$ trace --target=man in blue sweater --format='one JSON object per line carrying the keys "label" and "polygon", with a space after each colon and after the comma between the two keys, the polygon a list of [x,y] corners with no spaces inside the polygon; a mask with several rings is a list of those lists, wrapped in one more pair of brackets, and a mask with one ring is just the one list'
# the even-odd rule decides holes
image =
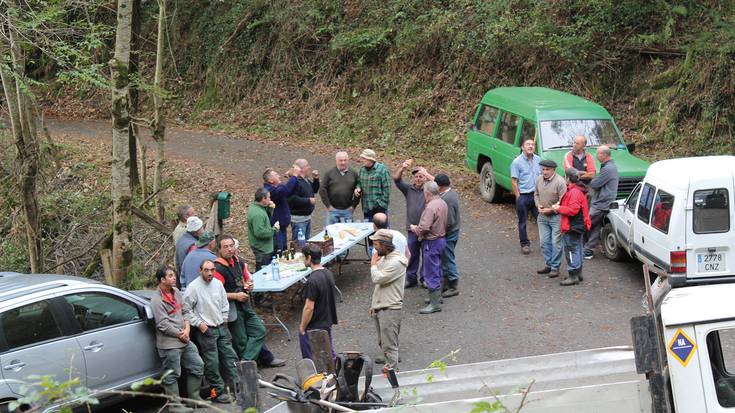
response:
{"label": "man in blue sweater", "polygon": [[[312,170],[307,160],[303,159],[298,159],[293,163],[301,169],[301,173],[296,176],[297,180],[297,186],[292,195],[288,197],[288,205],[291,213],[292,233],[292,239],[296,240],[300,229],[303,233],[306,240],[310,238],[311,224],[311,215],[315,207],[316,199],[315,193],[318,193],[320,187],[319,174],[317,170]],[[313,178],[312,182],[308,179],[310,172]]]}
{"label": "man in blue sweater", "polygon": [[286,182],[282,184],[280,175],[273,168],[267,168],[263,175],[264,184],[264,188],[270,193],[271,201],[275,204],[275,208],[271,216],[271,225],[275,225],[276,221],[280,223],[280,230],[274,234],[274,250],[279,252],[287,248],[287,230],[288,226],[291,222],[291,215],[287,199],[296,189],[298,182],[296,177],[301,173],[301,168],[294,164],[286,174],[290,176]]}

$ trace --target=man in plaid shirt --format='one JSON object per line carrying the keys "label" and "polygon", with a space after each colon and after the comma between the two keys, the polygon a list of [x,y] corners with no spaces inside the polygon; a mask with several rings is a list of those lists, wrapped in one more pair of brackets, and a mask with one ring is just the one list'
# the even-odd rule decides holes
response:
{"label": "man in plaid shirt", "polygon": [[364,149],[360,155],[363,166],[358,173],[358,182],[355,191],[355,196],[361,198],[363,213],[365,220],[372,222],[373,216],[377,213],[388,213],[389,200],[391,185],[391,180],[389,170],[381,163],[377,162],[375,151],[368,149]]}

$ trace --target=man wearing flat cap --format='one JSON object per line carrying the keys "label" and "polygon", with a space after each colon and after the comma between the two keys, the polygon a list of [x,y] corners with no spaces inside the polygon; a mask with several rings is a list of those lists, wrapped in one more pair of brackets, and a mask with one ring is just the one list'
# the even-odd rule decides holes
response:
{"label": "man wearing flat cap", "polygon": [[558,203],[567,190],[565,180],[555,172],[557,165],[553,160],[545,159],[540,162],[541,174],[536,181],[534,195],[535,204],[539,212],[537,220],[540,248],[546,265],[536,273],[541,274],[548,274],[549,278],[558,277],[562,254],[562,238],[560,226],[561,219],[558,213],[552,209],[552,205]]}
{"label": "man wearing flat cap", "polygon": [[[399,360],[399,343],[398,339],[402,316],[402,306],[404,294],[404,285],[408,261],[405,256],[396,251],[393,242],[393,233],[386,229],[380,229],[370,237],[374,244],[374,252],[371,258],[371,281],[375,284],[369,313],[375,321],[378,337],[378,341],[384,356],[384,371],[390,368],[396,368]],[[375,361],[380,362],[380,356]]]}
{"label": "man wearing flat cap", "polygon": [[[425,206],[425,200],[423,186],[425,182],[435,179],[423,167],[413,166],[411,160],[405,160],[393,176],[393,180],[396,186],[403,194],[406,200],[406,218],[407,244],[410,255],[406,272],[406,288],[410,288],[414,287],[418,284],[417,275],[421,258],[421,245],[416,234],[410,231],[410,225],[418,225]],[[402,179],[402,175],[407,170],[411,170],[412,180],[412,184]]]}
{"label": "man wearing flat cap", "polygon": [[374,214],[380,212],[387,214],[389,205],[390,187],[390,175],[388,170],[382,163],[378,162],[375,152],[370,149],[364,149],[359,156],[363,166],[358,173],[358,182],[354,192],[355,197],[361,197],[361,201],[364,218],[371,222]]}

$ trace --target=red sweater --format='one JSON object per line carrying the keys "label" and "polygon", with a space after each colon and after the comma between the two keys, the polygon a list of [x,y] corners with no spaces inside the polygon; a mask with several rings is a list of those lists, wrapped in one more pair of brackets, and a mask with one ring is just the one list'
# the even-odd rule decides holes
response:
{"label": "red sweater", "polygon": [[577,214],[581,212],[585,230],[589,231],[591,227],[587,197],[587,189],[582,183],[570,183],[565,194],[560,201],[560,207],[558,211],[561,216],[561,232],[564,233],[568,232],[572,229],[570,219],[576,219]]}

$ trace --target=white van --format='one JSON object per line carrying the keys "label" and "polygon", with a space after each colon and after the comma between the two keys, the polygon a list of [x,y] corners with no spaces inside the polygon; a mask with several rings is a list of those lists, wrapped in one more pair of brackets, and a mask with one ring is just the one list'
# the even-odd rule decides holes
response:
{"label": "white van", "polygon": [[650,166],[643,181],[639,183],[627,198],[612,204],[601,235],[604,253],[609,259],[618,260],[628,255],[668,273],[674,286],[730,280],[735,279],[735,232],[732,227],[733,211],[731,207],[735,190],[735,155],[673,159],[656,162]]}

